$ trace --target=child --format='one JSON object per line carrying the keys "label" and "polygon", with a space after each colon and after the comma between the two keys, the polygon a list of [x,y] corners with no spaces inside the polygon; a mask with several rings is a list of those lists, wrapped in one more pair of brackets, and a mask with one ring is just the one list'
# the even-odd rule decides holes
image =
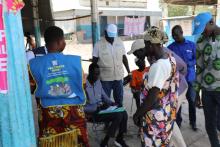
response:
{"label": "child", "polygon": [[133,71],[132,72],[132,78],[130,82],[130,84],[131,90],[133,94],[133,98],[135,99],[136,103],[136,107],[139,108],[140,106],[140,95],[143,83],[143,75],[147,72],[149,71],[149,67],[146,67],[145,62],[145,60],[144,59],[140,59],[137,58],[136,57],[135,62],[138,67],[139,68]]}

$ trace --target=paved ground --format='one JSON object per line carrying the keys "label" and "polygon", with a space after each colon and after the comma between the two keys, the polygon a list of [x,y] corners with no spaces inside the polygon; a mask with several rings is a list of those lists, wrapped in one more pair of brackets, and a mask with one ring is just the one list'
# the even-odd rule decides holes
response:
{"label": "paved ground", "polygon": [[[204,127],[204,122],[203,111],[199,109],[197,109],[197,124],[198,128],[199,128],[197,132],[192,131],[189,125],[188,116],[188,109],[187,102],[185,102],[182,109],[183,111],[182,116],[183,114],[183,121],[181,129],[182,134],[186,143],[188,147],[210,147],[210,146]],[[137,136],[137,130],[138,130],[136,126],[134,126],[132,119],[132,114],[136,111],[135,102],[133,104],[132,110],[131,112],[132,96],[129,87],[125,87],[124,104],[129,115],[128,128],[128,133],[126,136],[126,140],[128,144],[132,147],[140,147],[140,140]],[[92,128],[92,124],[88,124],[89,132],[89,136],[92,147],[98,147],[98,144],[101,140],[104,135],[103,129],[103,125],[100,125],[97,129],[99,130],[95,132],[94,132]],[[113,138],[110,142],[110,147],[114,147],[113,140],[114,142]]]}
{"label": "paved ground", "polygon": [[[198,128],[199,128],[197,132],[192,131],[189,125],[188,116],[188,109],[187,102],[185,102],[182,109],[183,121],[181,129],[184,139],[188,147],[210,147],[209,141],[204,128],[204,118],[203,111],[198,109],[197,110],[197,124]],[[133,111],[131,111],[132,96],[129,87],[125,87],[124,98],[124,104],[129,115],[128,128],[128,134],[126,135],[126,139],[130,147],[139,147],[140,145],[140,141],[138,137],[137,136],[137,129],[134,125],[132,119],[132,115],[136,110],[135,106],[135,102],[134,101],[133,107]],[[72,54],[81,55],[83,60],[84,59],[90,59],[91,57],[92,48],[91,44],[77,44],[72,41],[71,42],[67,42],[67,46],[64,52],[64,53],[68,54]],[[92,147],[98,147],[99,141],[103,138],[104,134],[103,130],[103,126],[100,126],[97,128],[99,131],[94,132],[92,128],[92,124],[88,124],[90,142]],[[131,54],[131,56],[128,56],[129,63],[131,70],[136,68],[134,62],[134,58]],[[83,69],[87,74],[89,62],[83,62]],[[132,41],[126,41],[125,44],[126,51],[128,51],[130,48]],[[111,139],[110,143],[110,147],[114,147],[113,142]]]}

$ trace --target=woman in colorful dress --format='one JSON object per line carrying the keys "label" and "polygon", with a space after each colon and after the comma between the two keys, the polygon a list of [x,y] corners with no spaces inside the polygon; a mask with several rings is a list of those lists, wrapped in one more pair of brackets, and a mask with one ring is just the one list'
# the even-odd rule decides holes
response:
{"label": "woman in colorful dress", "polygon": [[146,82],[145,83],[145,88],[143,93],[147,94],[144,99],[140,107],[136,112],[133,117],[135,125],[142,127],[142,134],[141,136],[144,147],[169,147],[170,139],[172,135],[173,126],[175,121],[176,115],[177,97],[178,75],[176,71],[176,64],[175,60],[171,55],[164,52],[162,44],[163,44],[163,39],[164,33],[157,28],[150,28],[145,35],[145,37],[148,37],[147,42],[145,39],[145,44],[147,48],[145,48],[145,53],[148,58],[154,60],[153,64],[152,64],[148,73],[145,77]]}
{"label": "woman in colorful dress", "polygon": [[81,58],[78,56],[68,55],[64,55],[61,53],[64,49],[66,44],[65,43],[63,30],[55,26],[47,28],[44,34],[44,37],[48,54],[44,55],[45,56],[35,58],[30,61],[30,70],[32,77],[36,83],[37,87],[34,94],[35,94],[37,100],[39,111],[39,147],[46,147],[50,146],[57,147],[89,147],[86,126],[86,122],[83,107],[85,103],[85,94],[83,88],[83,75],[81,63]]}

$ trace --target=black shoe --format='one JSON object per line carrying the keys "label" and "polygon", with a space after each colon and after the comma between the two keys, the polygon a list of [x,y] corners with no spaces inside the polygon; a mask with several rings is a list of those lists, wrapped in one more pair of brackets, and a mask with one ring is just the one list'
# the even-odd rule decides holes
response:
{"label": "black shoe", "polygon": [[193,131],[197,131],[198,129],[196,125],[197,124],[191,124],[191,125]]}
{"label": "black shoe", "polygon": [[117,147],[129,147],[125,142],[123,139],[116,139],[114,142]]}
{"label": "black shoe", "polygon": [[108,147],[108,144],[103,141],[102,141],[100,145],[100,147]]}

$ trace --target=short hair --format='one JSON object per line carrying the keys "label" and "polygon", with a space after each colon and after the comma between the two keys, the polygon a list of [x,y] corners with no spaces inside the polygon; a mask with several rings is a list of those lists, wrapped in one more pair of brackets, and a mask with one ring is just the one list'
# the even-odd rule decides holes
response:
{"label": "short hair", "polygon": [[99,67],[97,63],[91,63],[89,66],[89,73],[93,73],[96,68],[100,69],[99,68]]}
{"label": "short hair", "polygon": [[172,32],[173,34],[174,30],[179,29],[182,31],[182,27],[180,25],[176,25],[172,28]]}
{"label": "short hair", "polygon": [[56,26],[50,26],[52,27],[48,27],[45,32],[44,35],[44,39],[46,44],[49,44],[58,40],[64,37],[64,33],[62,29]]}

